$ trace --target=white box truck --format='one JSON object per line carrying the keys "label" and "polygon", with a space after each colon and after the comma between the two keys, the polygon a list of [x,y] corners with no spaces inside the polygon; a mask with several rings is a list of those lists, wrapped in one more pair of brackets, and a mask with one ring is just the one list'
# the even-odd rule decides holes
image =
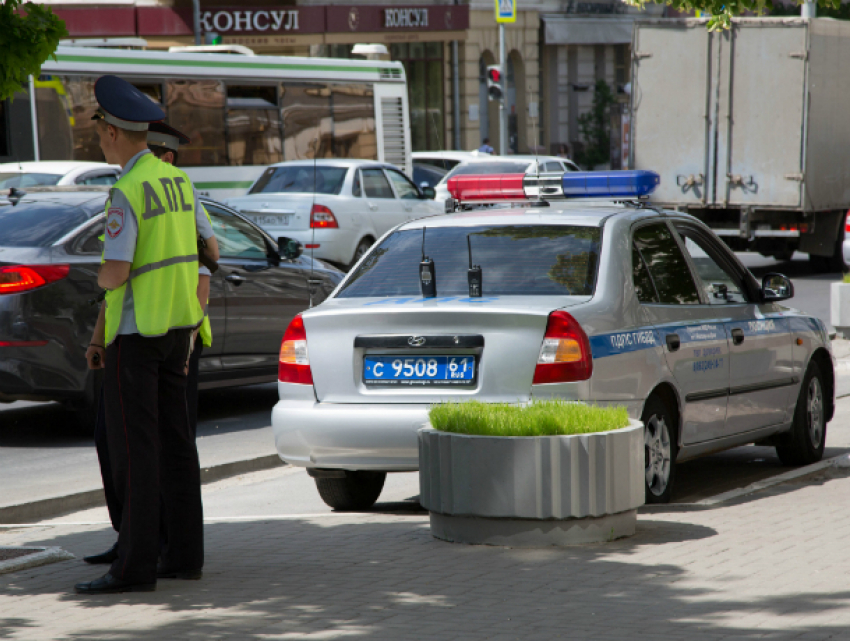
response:
{"label": "white box truck", "polygon": [[662,178],[653,200],[702,219],[736,251],[755,251],[786,260],[796,250],[808,253],[817,271],[837,271],[846,267],[841,252],[850,199],[850,23],[826,19],[782,18],[744,18],[734,20],[731,30],[710,33],[701,19],[659,19],[635,23],[633,40],[630,167],[657,171]]}

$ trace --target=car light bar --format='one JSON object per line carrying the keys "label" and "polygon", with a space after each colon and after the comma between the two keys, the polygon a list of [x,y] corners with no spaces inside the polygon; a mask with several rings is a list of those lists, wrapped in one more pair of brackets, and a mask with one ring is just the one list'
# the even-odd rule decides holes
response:
{"label": "car light bar", "polygon": [[660,181],[660,176],[654,172],[643,170],[624,170],[622,171],[572,172],[534,175],[529,174],[461,175],[447,179],[447,187],[453,198],[462,203],[480,203],[489,202],[586,198],[635,199],[647,196],[656,188]]}

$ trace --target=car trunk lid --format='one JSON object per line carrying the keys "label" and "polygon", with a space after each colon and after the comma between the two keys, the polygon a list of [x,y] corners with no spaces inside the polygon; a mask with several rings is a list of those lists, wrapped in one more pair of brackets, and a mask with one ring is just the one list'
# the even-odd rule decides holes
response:
{"label": "car trunk lid", "polygon": [[[477,298],[453,297],[426,300],[412,297],[384,298],[332,299],[317,309],[304,314],[309,356],[318,401],[336,403],[431,403],[449,400],[476,400],[488,402],[524,402],[530,399],[531,383],[550,311],[586,302],[590,297],[511,296]],[[436,384],[421,381],[377,383],[374,373],[368,383],[363,369],[381,360],[376,356],[385,356],[382,375],[401,365],[412,372],[418,368],[424,372],[425,362],[439,360],[443,372],[454,364],[457,369],[475,367],[474,378],[444,381]]]}

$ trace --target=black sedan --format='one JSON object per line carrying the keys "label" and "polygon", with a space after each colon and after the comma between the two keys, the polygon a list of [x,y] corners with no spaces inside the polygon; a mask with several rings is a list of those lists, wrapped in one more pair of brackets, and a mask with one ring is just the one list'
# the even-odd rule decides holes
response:
{"label": "black sedan", "polygon": [[[13,192],[9,199],[0,199],[0,403],[19,400],[60,401],[76,413],[79,424],[91,426],[102,371],[88,371],[84,355],[97,317],[97,270],[100,265],[106,188],[43,188],[29,193]],[[220,249],[220,269],[212,276],[209,312],[213,334],[213,347],[204,349],[199,372],[199,388],[204,389],[276,381],[280,340],[294,315],[324,300],[342,278],[342,273],[328,264],[301,254],[299,245],[286,239],[274,239],[240,214],[210,199],[201,199],[210,216]]]}

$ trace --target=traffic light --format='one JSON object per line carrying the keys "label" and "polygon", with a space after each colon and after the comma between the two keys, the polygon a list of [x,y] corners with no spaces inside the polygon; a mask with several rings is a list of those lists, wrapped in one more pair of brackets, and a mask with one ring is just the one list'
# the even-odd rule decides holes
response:
{"label": "traffic light", "polygon": [[218,45],[222,44],[222,39],[221,35],[215,32],[207,32],[204,34],[205,38],[205,45]]}
{"label": "traffic light", "polygon": [[502,68],[498,65],[491,65],[486,68],[486,76],[488,88],[488,96],[489,100],[501,101],[503,99],[502,78]]}

